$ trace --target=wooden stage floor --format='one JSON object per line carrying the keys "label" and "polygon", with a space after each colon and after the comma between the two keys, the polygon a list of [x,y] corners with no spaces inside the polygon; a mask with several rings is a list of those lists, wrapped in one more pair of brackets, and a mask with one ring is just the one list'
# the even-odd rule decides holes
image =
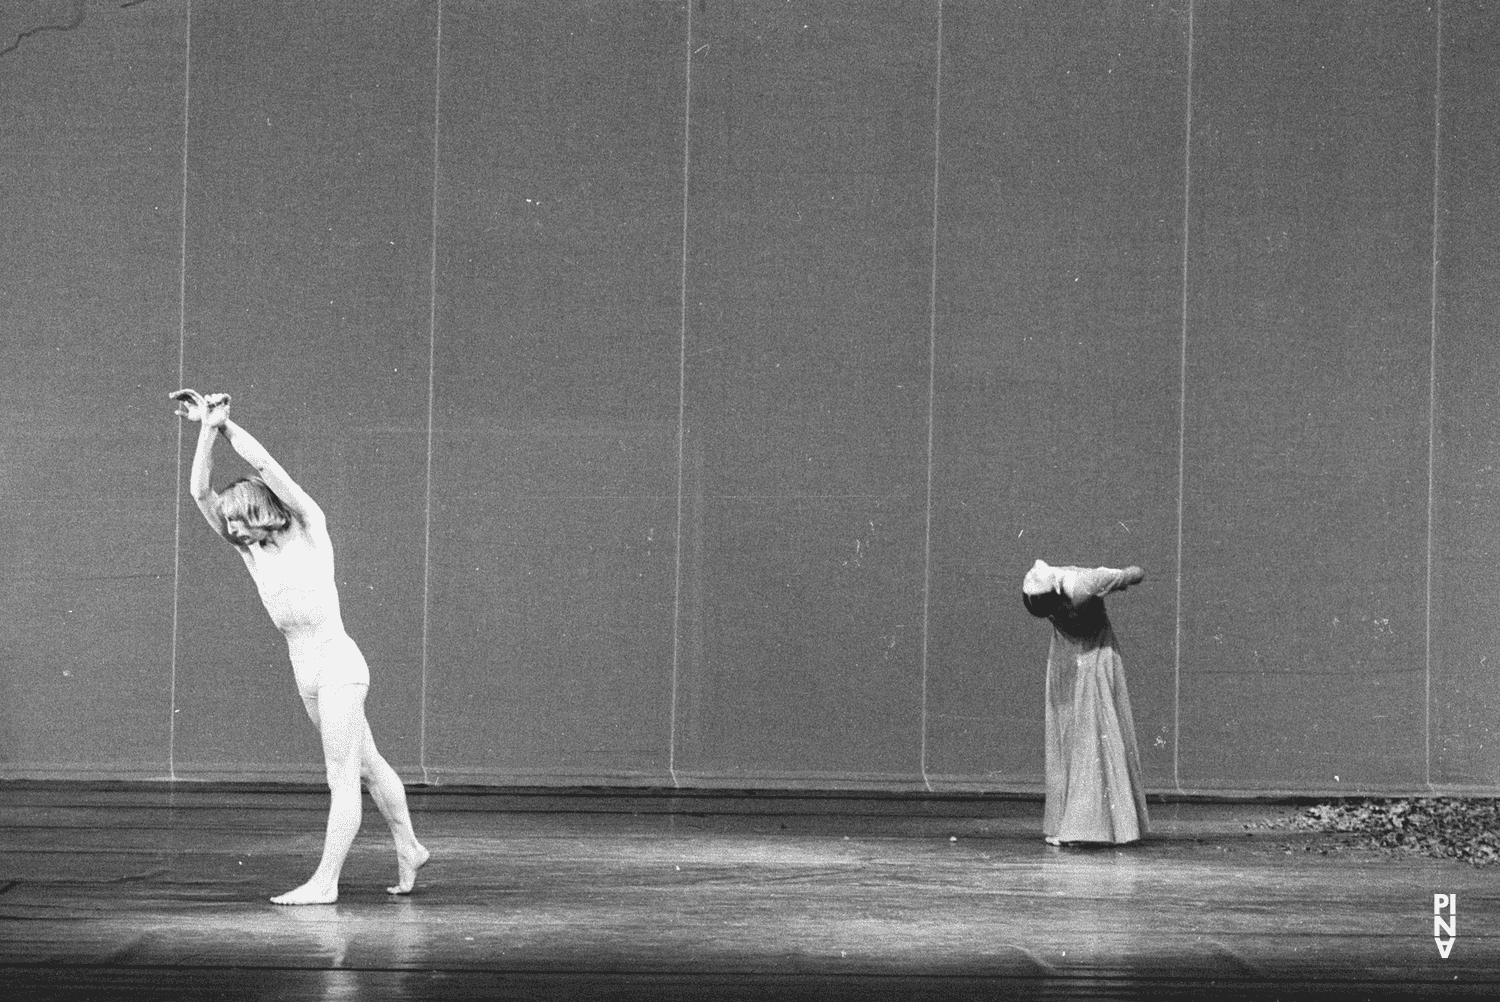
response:
{"label": "wooden stage floor", "polygon": [[[1500,869],[1338,847],[1331,837],[1263,826],[1298,810],[1292,804],[1153,802],[1153,835],[1134,847],[1094,850],[1050,848],[1040,839],[1040,801],[1003,797],[414,789],[410,796],[419,835],[433,853],[413,895],[395,900],[383,892],[395,869],[384,825],[369,803],[337,905],[281,909],[266,899],[304,880],[320,849],[326,794],[309,789],[218,785],[121,785],[0,782],[0,999],[603,999],[1391,998],[1500,996]],[[1433,894],[1457,894],[1457,940],[1446,960],[1433,939]]]}

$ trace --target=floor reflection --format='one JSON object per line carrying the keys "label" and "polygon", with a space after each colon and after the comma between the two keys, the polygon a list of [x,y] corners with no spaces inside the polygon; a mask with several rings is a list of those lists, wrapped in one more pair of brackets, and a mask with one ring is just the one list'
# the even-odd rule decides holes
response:
{"label": "floor reflection", "polygon": [[[1230,979],[1347,978],[1478,982],[1500,967],[1500,939],[1483,934],[1496,920],[1500,868],[1312,851],[1314,835],[1255,827],[1262,806],[1179,805],[1169,833],[1126,848],[1053,848],[1041,843],[1039,804],[1022,832],[992,825],[989,817],[920,816],[921,804],[865,816],[836,800],[825,814],[777,815],[738,797],[713,816],[634,813],[599,795],[566,812],[456,809],[423,813],[434,859],[411,897],[391,898],[380,889],[389,847],[373,836],[356,844],[350,886],[334,906],[279,907],[264,898],[296,878],[307,859],[301,843],[278,836],[285,795],[239,806],[205,790],[206,809],[191,812],[169,840],[160,833],[164,811],[89,805],[0,821],[6,852],[0,855],[0,964],[73,970],[263,972],[298,980],[304,998],[372,998],[401,986],[471,986],[516,976],[697,977],[707,972],[824,977]],[[1432,891],[1457,894],[1468,906],[1452,958],[1440,959],[1432,943]],[[59,846],[57,815],[69,813],[69,845]]]}

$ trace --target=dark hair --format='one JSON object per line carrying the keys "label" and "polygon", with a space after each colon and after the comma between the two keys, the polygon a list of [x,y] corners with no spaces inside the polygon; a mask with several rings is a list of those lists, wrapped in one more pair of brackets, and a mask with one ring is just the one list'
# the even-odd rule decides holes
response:
{"label": "dark hair", "polygon": [[1066,598],[1055,590],[1036,594],[1023,593],[1023,603],[1028,612],[1034,616],[1041,618],[1048,618],[1063,610],[1067,604]]}
{"label": "dark hair", "polygon": [[271,489],[258,477],[248,477],[233,481],[220,493],[218,501],[220,513],[226,522],[232,519],[242,521],[248,526],[271,530],[285,528],[291,521],[290,513]]}

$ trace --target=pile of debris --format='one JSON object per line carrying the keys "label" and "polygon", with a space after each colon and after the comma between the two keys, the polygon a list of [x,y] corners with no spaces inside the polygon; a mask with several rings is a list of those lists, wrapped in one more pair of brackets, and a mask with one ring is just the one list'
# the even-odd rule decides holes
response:
{"label": "pile of debris", "polygon": [[1350,835],[1352,843],[1365,847],[1399,851],[1441,858],[1454,858],[1480,866],[1500,861],[1500,800],[1442,797],[1361,801],[1357,803],[1318,804],[1297,815],[1296,828]]}

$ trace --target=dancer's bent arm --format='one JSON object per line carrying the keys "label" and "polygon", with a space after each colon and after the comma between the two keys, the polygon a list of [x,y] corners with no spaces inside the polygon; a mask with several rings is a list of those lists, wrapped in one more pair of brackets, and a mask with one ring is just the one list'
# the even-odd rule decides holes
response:
{"label": "dancer's bent arm", "polygon": [[179,390],[170,396],[179,402],[178,415],[200,422],[200,431],[190,478],[190,491],[199,509],[209,524],[220,536],[236,546],[241,544],[231,536],[220,502],[220,495],[212,489],[213,450],[217,436],[222,434],[239,455],[254,468],[291,517],[305,528],[326,529],[326,521],[320,506],[298,485],[255,437],[229,418],[230,397],[226,394],[212,394],[206,397],[192,390]]}
{"label": "dancer's bent arm", "polygon": [[1144,571],[1136,565],[1121,569],[1104,567],[1092,568],[1068,568],[1062,577],[1061,589],[1074,604],[1078,604],[1090,598],[1124,590],[1130,585],[1139,583],[1144,580]]}
{"label": "dancer's bent arm", "polygon": [[223,421],[223,435],[239,455],[254,468],[296,521],[304,527],[325,527],[326,521],[322,508],[290,476],[254,436],[226,416]]}
{"label": "dancer's bent arm", "polygon": [[220,507],[218,494],[211,487],[214,444],[227,417],[227,397],[221,394],[213,395],[207,398],[193,390],[180,390],[170,395],[171,399],[179,401],[177,415],[201,422],[190,478],[190,492],[202,515],[215,532],[227,541],[234,542],[229,536],[227,523]]}

